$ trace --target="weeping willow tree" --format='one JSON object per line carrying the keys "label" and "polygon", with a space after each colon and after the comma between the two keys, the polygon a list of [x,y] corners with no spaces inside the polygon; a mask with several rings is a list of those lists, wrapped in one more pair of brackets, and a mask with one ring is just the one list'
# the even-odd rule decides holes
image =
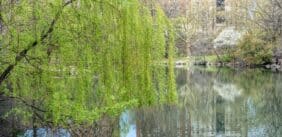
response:
{"label": "weeping willow tree", "polygon": [[[176,98],[173,69],[173,34],[172,27],[162,11],[158,6],[154,6],[154,10],[136,0],[35,0],[5,1],[0,2],[1,9],[0,13],[1,29],[1,51],[0,63],[1,75],[0,79],[1,93],[14,98],[18,101],[19,108],[14,108],[12,112],[22,114],[28,122],[33,116],[58,126],[66,125],[70,122],[74,124],[90,124],[106,115],[116,115],[128,108],[137,106],[148,105],[163,102],[173,102]],[[165,58],[167,54],[168,68],[160,64]]]}

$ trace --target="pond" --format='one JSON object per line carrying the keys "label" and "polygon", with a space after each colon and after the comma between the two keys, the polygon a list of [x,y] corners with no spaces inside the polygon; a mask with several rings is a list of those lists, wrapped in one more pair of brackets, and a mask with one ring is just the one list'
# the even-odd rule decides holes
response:
{"label": "pond", "polygon": [[123,113],[120,118],[121,136],[124,137],[243,137],[282,137],[282,75],[278,73],[269,72],[265,70],[253,69],[235,70],[224,68],[192,68],[190,69],[176,69],[178,95],[179,93],[179,104],[174,106],[158,106],[145,108],[133,111],[128,111]]}
{"label": "pond", "polygon": [[[124,111],[118,118],[112,129],[114,134],[104,136],[137,137],[242,137],[282,137],[282,74],[259,69],[247,69],[207,68],[195,67],[193,68],[176,68],[176,77],[178,96],[178,104],[172,105],[164,105],[145,107],[137,109]],[[33,136],[33,130],[30,128],[18,128],[15,119],[5,119],[0,118],[0,136],[9,136],[16,134],[29,137]],[[63,128],[56,131],[51,135],[52,131],[48,128],[42,128],[37,129],[37,135],[45,137],[52,136],[59,137],[67,137],[71,136],[69,132]],[[4,112],[13,107],[13,102],[1,101],[0,97],[0,114],[3,118]]]}

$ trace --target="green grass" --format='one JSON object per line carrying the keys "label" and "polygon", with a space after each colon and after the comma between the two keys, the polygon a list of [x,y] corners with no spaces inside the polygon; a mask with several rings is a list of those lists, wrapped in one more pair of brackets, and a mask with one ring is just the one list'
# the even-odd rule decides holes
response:
{"label": "green grass", "polygon": [[216,55],[207,55],[209,56],[205,56],[207,62],[216,62],[218,59]]}
{"label": "green grass", "polygon": [[[215,55],[208,55],[204,56],[200,56],[190,57],[196,60],[205,60],[205,61],[213,63],[219,61],[218,57]],[[218,56],[220,57],[220,61],[224,62],[228,62],[232,61],[233,58],[229,55],[227,54],[222,55]]]}

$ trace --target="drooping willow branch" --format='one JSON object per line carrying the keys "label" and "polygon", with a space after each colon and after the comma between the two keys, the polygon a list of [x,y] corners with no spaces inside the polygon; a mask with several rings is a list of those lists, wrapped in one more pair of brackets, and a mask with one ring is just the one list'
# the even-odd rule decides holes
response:
{"label": "drooping willow branch", "polygon": [[56,14],[54,18],[51,22],[49,27],[48,28],[46,32],[43,32],[39,40],[36,40],[32,42],[31,43],[26,49],[24,49],[16,55],[15,59],[15,63],[12,64],[7,67],[6,68],[1,74],[0,77],[0,85],[2,85],[3,81],[6,80],[9,75],[16,65],[23,59],[24,59],[28,52],[32,49],[38,45],[38,43],[42,42],[43,41],[53,32],[54,28],[55,25],[59,18],[63,12],[64,8],[74,2],[76,0],[71,0],[67,2],[66,2]]}

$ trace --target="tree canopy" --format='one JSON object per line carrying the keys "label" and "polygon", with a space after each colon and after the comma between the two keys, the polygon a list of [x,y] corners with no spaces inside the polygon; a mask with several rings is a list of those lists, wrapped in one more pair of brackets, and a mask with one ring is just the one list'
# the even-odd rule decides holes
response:
{"label": "tree canopy", "polygon": [[[115,115],[131,106],[147,105],[164,101],[172,101],[176,99],[172,61],[173,53],[173,28],[160,8],[155,4],[150,8],[136,0],[22,0],[18,1],[1,1],[0,20],[1,24],[0,49],[0,74],[1,93],[19,100],[20,105],[25,103],[26,107],[14,108],[13,112],[25,114],[26,118],[30,119],[32,115],[56,125],[65,125],[69,122],[76,124],[91,123],[104,115]],[[164,67],[159,63],[168,57],[168,67]]]}

